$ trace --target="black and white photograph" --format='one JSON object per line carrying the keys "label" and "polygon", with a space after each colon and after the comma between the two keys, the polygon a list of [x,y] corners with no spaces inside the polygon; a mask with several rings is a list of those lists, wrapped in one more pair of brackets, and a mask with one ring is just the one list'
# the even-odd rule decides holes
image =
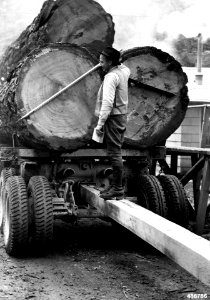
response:
{"label": "black and white photograph", "polygon": [[0,271],[0,300],[169,300],[210,299],[210,4],[209,0],[21,0],[0,0]]}

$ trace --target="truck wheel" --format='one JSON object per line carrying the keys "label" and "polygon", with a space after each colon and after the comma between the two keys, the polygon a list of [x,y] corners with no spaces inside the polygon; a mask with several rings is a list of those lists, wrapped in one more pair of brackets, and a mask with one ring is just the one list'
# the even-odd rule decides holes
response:
{"label": "truck wheel", "polygon": [[52,195],[50,186],[48,181],[46,177],[42,176],[33,176],[30,180],[28,186],[28,194],[30,206],[30,233],[32,240],[32,244],[41,252],[45,251],[50,246],[53,236],[53,212]]}
{"label": "truck wheel", "polygon": [[206,216],[205,221],[206,225],[210,228],[210,203],[207,207],[206,212]]}
{"label": "truck wheel", "polygon": [[4,236],[4,241],[7,254],[14,256],[22,254],[25,252],[28,241],[28,207],[27,192],[25,183],[24,179],[20,176],[13,176],[8,179],[6,183],[4,195],[5,203],[5,217],[3,226]]}
{"label": "truck wheel", "polygon": [[163,217],[166,217],[167,213],[167,209],[166,202],[163,190],[157,178],[153,175],[140,175],[139,185],[137,197],[138,203],[142,206]]}
{"label": "truck wheel", "polygon": [[163,188],[165,195],[167,205],[168,209],[168,219],[172,221],[177,224],[187,228],[189,224],[189,215],[188,202],[185,190],[181,183],[177,177],[173,175],[159,175],[158,178]]}
{"label": "truck wheel", "polygon": [[13,168],[6,168],[1,171],[0,182],[0,232],[3,233],[3,229],[4,215],[4,210],[5,204],[3,200],[4,200],[4,198],[3,196],[6,184],[7,179],[10,177],[15,175],[16,173],[15,169]]}

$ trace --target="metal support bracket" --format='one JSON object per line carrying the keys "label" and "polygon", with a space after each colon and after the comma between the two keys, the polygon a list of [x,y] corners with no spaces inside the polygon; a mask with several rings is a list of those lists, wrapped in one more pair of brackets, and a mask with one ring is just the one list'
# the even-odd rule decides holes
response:
{"label": "metal support bracket", "polygon": [[69,214],[69,215],[73,215],[75,216],[77,215],[78,207],[75,202],[74,195],[74,193],[72,189],[74,182],[73,180],[69,180],[62,182],[65,184],[64,195],[64,200],[67,205],[67,210]]}

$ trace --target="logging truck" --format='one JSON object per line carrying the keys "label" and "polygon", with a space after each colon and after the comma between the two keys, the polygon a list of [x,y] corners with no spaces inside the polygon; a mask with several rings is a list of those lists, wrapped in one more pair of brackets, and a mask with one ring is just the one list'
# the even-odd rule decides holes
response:
{"label": "logging truck", "polygon": [[[5,78],[0,83],[0,159],[1,165],[0,188],[0,229],[3,234],[6,251],[11,255],[23,254],[30,246],[40,250],[48,248],[52,240],[54,220],[58,218],[71,223],[82,217],[107,217],[114,216],[113,211],[107,214],[106,207],[100,209],[95,204],[100,202],[99,191],[112,183],[112,170],[103,144],[100,146],[92,141],[93,130],[97,121],[94,115],[97,93],[103,79],[103,75],[98,64],[99,51],[106,46],[112,46],[114,39],[114,24],[111,17],[97,2],[90,0],[69,0],[55,1],[49,0],[44,3],[39,14],[11,46],[7,48],[0,62],[0,78]],[[154,47],[137,47],[122,52],[122,61],[131,71],[129,82],[129,98],[127,130],[123,147],[124,171],[124,182],[126,197],[132,203],[134,202],[165,218],[186,227],[188,223],[187,199],[182,185],[176,177],[168,175],[157,176],[151,172],[152,160],[165,160],[165,147],[161,145],[180,125],[185,115],[189,101],[187,93],[187,77],[180,65],[172,56]]]}
{"label": "logging truck", "polygon": [[[104,201],[100,196],[100,191],[112,183],[112,170],[103,144],[94,143],[92,139],[93,130],[97,121],[94,115],[97,93],[103,79],[98,63],[99,52],[106,46],[112,46],[114,39],[114,24],[110,15],[94,0],[47,0],[36,18],[6,50],[0,61],[0,230],[3,236],[6,252],[13,256],[20,256],[31,250],[42,253],[51,247],[54,223],[56,219],[74,223],[80,218],[101,218],[119,223],[169,257],[204,283],[210,285],[209,242],[187,230],[192,210],[183,187],[178,178],[172,175],[168,175],[165,168],[160,168],[160,174],[156,174],[154,166],[158,160],[160,166],[165,166],[166,149],[163,143],[179,126],[184,118],[188,106],[187,77],[180,65],[172,56],[154,47],[137,47],[122,52],[122,61],[131,71],[129,82],[129,100],[127,120],[127,128],[123,148],[125,199],[119,201],[113,200]],[[203,190],[197,216],[200,220],[197,233],[201,233],[205,217],[203,208],[208,197],[209,177],[209,157],[200,159],[192,169],[193,174],[206,159],[202,184]],[[187,174],[182,182],[186,181],[191,175]]]}
{"label": "logging truck", "polygon": [[[1,143],[0,152],[1,166],[0,189],[0,227],[3,234],[6,251],[11,255],[19,255],[26,251],[31,245],[42,251],[51,245],[54,220],[58,218],[68,222],[74,222],[81,217],[109,217],[105,211],[96,208],[88,195],[91,187],[95,196],[99,198],[99,191],[112,183],[112,170],[104,146],[92,141],[92,135],[96,120],[94,113],[97,91],[103,79],[97,59],[86,48],[74,45],[51,44],[34,51],[16,67],[11,76],[10,80],[5,83],[1,93],[1,124],[0,133]],[[189,219],[187,198],[183,187],[175,176],[151,174],[152,159],[165,160],[165,147],[160,145],[182,122],[188,105],[187,88],[186,89],[187,78],[180,65],[172,56],[153,47],[142,47],[123,51],[122,62],[130,68],[128,122],[123,148],[125,197],[159,215],[187,228]]]}

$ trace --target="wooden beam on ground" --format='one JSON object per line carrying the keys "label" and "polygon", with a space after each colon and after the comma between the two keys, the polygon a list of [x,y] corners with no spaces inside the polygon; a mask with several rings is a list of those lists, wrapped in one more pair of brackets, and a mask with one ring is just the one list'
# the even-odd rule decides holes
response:
{"label": "wooden beam on ground", "polygon": [[81,187],[81,197],[94,207],[95,207],[105,213],[105,215],[116,221],[150,244],[164,254],[174,261],[205,284],[210,286],[210,242],[179,226],[130,201],[125,199],[120,201],[112,200],[105,201],[99,197],[99,192],[93,186],[83,185]]}

